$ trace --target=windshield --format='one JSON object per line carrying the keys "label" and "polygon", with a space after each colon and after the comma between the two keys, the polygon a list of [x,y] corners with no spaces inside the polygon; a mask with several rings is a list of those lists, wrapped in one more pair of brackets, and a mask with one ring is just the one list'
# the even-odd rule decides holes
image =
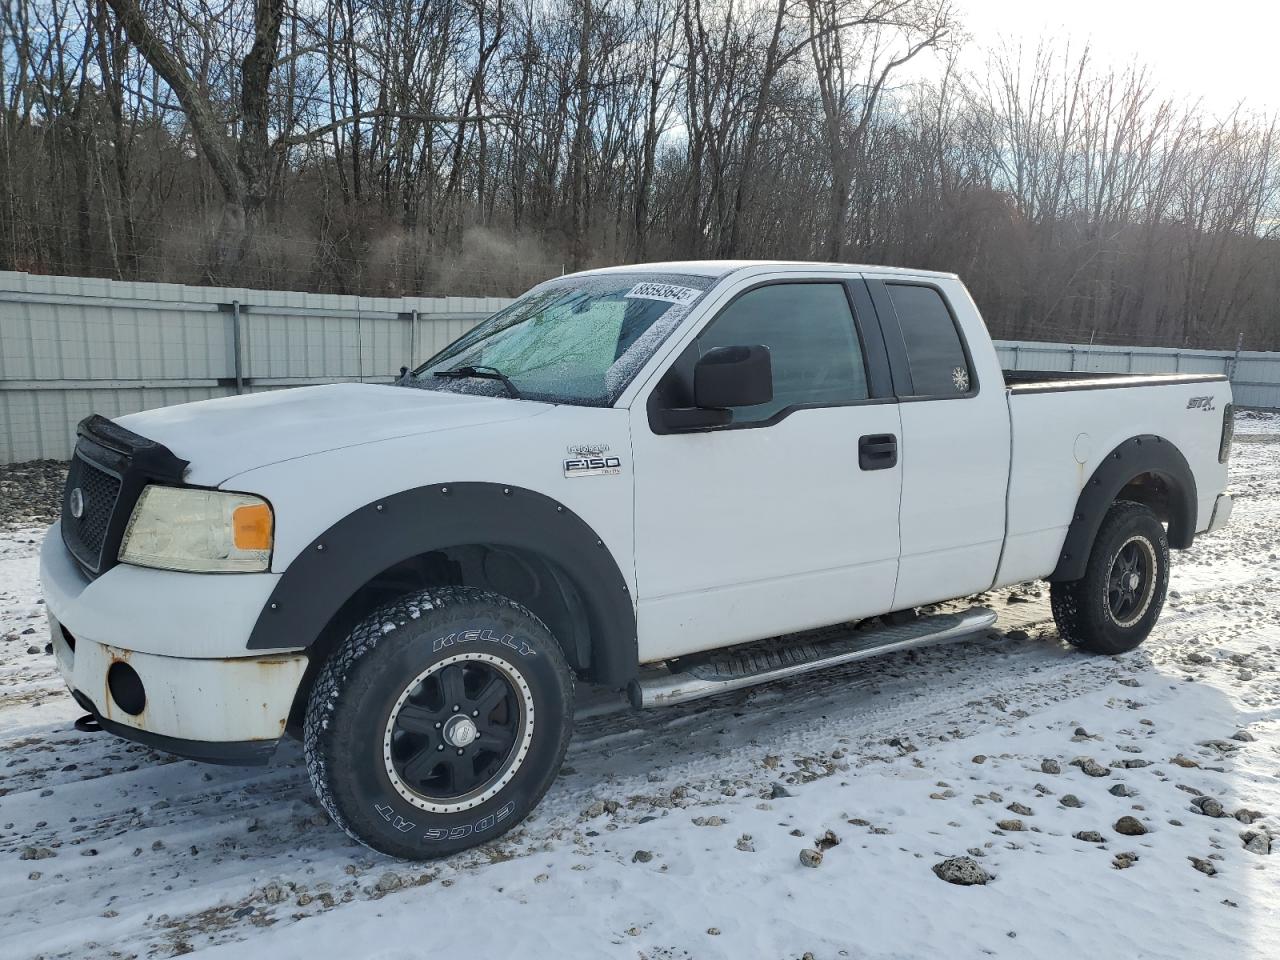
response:
{"label": "windshield", "polygon": [[511,396],[543,401],[598,406],[610,406],[636,373],[715,281],[715,277],[635,272],[561,278],[543,283],[454,342],[402,381],[407,386],[446,391]]}

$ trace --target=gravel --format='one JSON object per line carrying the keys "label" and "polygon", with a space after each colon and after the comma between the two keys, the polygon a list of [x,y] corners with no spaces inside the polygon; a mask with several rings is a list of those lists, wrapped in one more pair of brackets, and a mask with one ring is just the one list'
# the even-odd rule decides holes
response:
{"label": "gravel", "polygon": [[1186,858],[1190,861],[1194,869],[1208,876],[1215,876],[1217,872],[1216,868],[1209,860],[1192,856]]}
{"label": "gravel", "polygon": [[1114,828],[1117,833],[1128,836],[1139,836],[1144,835],[1148,832],[1146,827],[1138,820],[1131,816],[1123,816],[1114,824]]}
{"label": "gravel", "polygon": [[376,884],[376,890],[383,894],[392,892],[400,888],[403,884],[403,879],[396,872],[388,870],[381,875]]}
{"label": "gravel", "polygon": [[1224,818],[1228,816],[1220,802],[1210,797],[1204,796],[1193,797],[1192,804],[1194,809],[1198,812],[1206,816],[1217,818]]}
{"label": "gravel", "polygon": [[0,531],[50,524],[59,518],[62,491],[65,483],[67,463],[56,460],[36,460],[0,466]]}
{"label": "gravel", "polygon": [[1101,778],[1110,776],[1110,770],[1104,767],[1091,757],[1078,757],[1070,762],[1070,765],[1079,767],[1089,777]]}
{"label": "gravel", "polygon": [[941,879],[949,883],[965,886],[974,885],[984,885],[994,878],[971,857],[955,857],[942,861],[932,867],[933,872]]}
{"label": "gravel", "polygon": [[1272,847],[1272,840],[1266,833],[1251,831],[1245,831],[1240,835],[1245,850],[1258,855],[1270,855]]}

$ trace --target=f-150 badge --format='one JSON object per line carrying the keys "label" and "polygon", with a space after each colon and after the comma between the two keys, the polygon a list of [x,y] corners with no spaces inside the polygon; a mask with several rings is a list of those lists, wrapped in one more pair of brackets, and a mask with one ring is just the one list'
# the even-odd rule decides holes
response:
{"label": "f-150 badge", "polygon": [[609,475],[619,475],[621,471],[620,458],[602,452],[598,454],[589,454],[566,458],[563,462],[564,474],[566,478]]}

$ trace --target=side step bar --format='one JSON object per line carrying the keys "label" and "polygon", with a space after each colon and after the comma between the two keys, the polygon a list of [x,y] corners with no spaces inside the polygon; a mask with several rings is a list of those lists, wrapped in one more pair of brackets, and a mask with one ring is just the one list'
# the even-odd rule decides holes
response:
{"label": "side step bar", "polygon": [[631,683],[627,691],[632,705],[640,709],[678,704],[729,691],[889,653],[962,639],[994,625],[998,614],[986,608],[976,607],[964,612],[923,617],[903,624],[877,626],[871,629],[851,629],[847,625],[716,652],[706,656],[682,658],[683,668],[669,673],[645,676]]}

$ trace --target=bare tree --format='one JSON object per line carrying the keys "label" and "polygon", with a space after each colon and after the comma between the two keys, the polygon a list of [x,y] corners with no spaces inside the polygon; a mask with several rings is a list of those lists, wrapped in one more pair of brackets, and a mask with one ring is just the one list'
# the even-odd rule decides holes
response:
{"label": "bare tree", "polygon": [[956,55],[968,42],[948,0],[438,0],[341,0],[318,7],[285,0],[30,0],[0,5],[0,268],[371,293],[506,293],[569,268],[638,259],[751,256],[875,261],[962,270],[996,333],[1024,337],[1172,344],[1280,346],[1274,304],[1280,296],[1280,153],[1275,120],[1242,108],[1224,117],[1164,95],[1142,66],[1102,68],[1089,51],[1056,44],[988,50],[985,68],[965,73]]}

